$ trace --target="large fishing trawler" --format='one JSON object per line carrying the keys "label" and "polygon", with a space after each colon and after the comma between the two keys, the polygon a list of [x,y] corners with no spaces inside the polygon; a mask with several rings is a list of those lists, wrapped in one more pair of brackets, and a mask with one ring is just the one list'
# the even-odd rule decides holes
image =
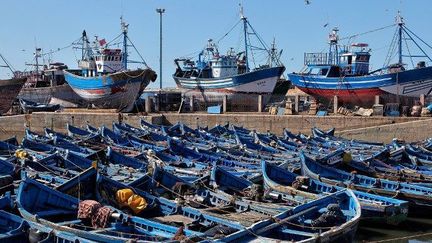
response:
{"label": "large fishing trawler", "polygon": [[288,74],[290,81],[301,90],[313,96],[328,99],[338,96],[339,100],[345,103],[360,105],[364,105],[373,103],[375,95],[380,95],[387,92],[395,94],[418,97],[421,94],[426,94],[430,93],[432,86],[432,67],[426,67],[424,62],[419,62],[417,66],[411,69],[405,69],[405,65],[402,61],[402,31],[406,31],[401,17],[398,14],[397,23],[399,40],[397,46],[393,44],[391,49],[398,49],[399,59],[396,64],[387,63],[384,67],[376,70],[370,70],[370,63],[371,51],[366,43],[352,43],[348,46],[339,46],[338,28],[334,28],[329,36],[329,43],[330,47],[328,53],[305,53],[305,68],[298,73],[294,73]]}
{"label": "large fishing trawler", "polygon": [[[281,53],[272,52],[258,35],[250,24],[248,20],[243,14],[243,11],[241,7],[240,16],[240,20],[235,26],[241,23],[243,24],[244,45],[245,49],[241,52],[235,52],[232,48],[224,55],[219,52],[218,45],[211,39],[209,39],[206,47],[199,53],[197,61],[190,58],[180,58],[174,60],[176,64],[177,68],[173,77],[178,87],[184,89],[204,91],[212,91],[252,93],[272,93],[278,80],[285,69],[279,59]],[[252,52],[257,50],[265,51],[269,58],[266,64],[251,68],[251,61],[250,60]],[[256,37],[261,47],[251,45],[250,40],[250,34]]]}
{"label": "large fishing trawler", "polygon": [[82,57],[79,63],[80,70],[64,70],[65,78],[68,83],[77,94],[98,108],[111,108],[123,112],[128,112],[132,110],[136,100],[151,81],[155,81],[157,76],[155,72],[147,66],[144,60],[145,69],[128,70],[128,41],[130,41],[128,35],[128,26],[122,19],[121,23],[123,40],[123,49],[110,48],[104,39],[95,41],[96,46],[91,47],[85,30],[82,36]]}

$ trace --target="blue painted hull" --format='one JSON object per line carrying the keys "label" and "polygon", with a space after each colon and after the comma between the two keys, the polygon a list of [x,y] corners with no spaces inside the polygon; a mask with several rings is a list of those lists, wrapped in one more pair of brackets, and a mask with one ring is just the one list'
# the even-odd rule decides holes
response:
{"label": "blue painted hull", "polygon": [[334,96],[338,96],[341,101],[346,102],[366,103],[373,100],[375,95],[386,93],[398,94],[406,96],[418,97],[421,94],[428,94],[432,89],[432,67],[417,69],[413,69],[396,73],[377,75],[360,76],[339,78],[339,77],[330,78],[322,76],[316,76],[299,74],[293,73],[288,75],[291,82],[300,89],[309,94],[330,99]]}
{"label": "blue painted hull", "polygon": [[126,112],[132,110],[135,101],[143,90],[145,89],[150,82],[156,80],[156,75],[154,71],[149,69],[144,70],[140,70],[119,72],[111,74],[93,77],[85,77],[74,74],[72,72],[64,71],[65,79],[76,93],[85,100],[100,108],[111,108]]}
{"label": "blue painted hull", "polygon": [[339,100],[345,103],[367,104],[373,102],[375,95],[380,95],[385,92],[378,88],[391,85],[396,83],[396,74],[390,74],[361,76],[338,78],[340,77],[329,78],[322,76],[317,76],[298,74],[293,73],[288,75],[289,79],[292,83],[294,85],[303,91],[313,96],[320,97],[330,100],[334,96],[338,96]]}
{"label": "blue painted hull", "polygon": [[432,67],[424,67],[426,68],[413,69],[398,73],[398,81],[393,85],[388,86],[380,87],[380,89],[386,92],[398,95],[413,97],[418,97],[422,94],[429,94],[432,90]]}
{"label": "blue painted hull", "polygon": [[262,69],[231,77],[217,78],[197,78],[183,77],[172,75],[179,88],[190,89],[218,91],[233,92],[256,93],[272,93],[277,81],[284,71],[285,67],[273,67],[271,68]]}

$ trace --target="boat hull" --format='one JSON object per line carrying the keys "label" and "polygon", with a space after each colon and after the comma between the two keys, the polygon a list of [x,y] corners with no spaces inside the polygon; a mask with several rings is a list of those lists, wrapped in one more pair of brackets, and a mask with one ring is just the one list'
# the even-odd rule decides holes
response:
{"label": "boat hull", "polygon": [[27,79],[25,78],[12,78],[14,79],[0,80],[0,114],[6,113],[11,107],[12,104],[15,99],[19,93]]}
{"label": "boat hull", "polygon": [[386,92],[397,95],[412,97],[418,97],[423,94],[427,95],[431,93],[432,89],[432,67],[427,67],[423,68],[415,69],[404,71],[399,73],[397,78],[398,78],[397,82],[393,85],[388,86],[380,87],[380,89]]}
{"label": "boat hull", "polygon": [[19,93],[18,98],[44,104],[53,103],[61,105],[63,107],[71,107],[82,106],[88,103],[84,99],[77,95],[73,90],[68,84],[59,85],[50,87],[46,87],[28,88],[24,87]]}
{"label": "boat hull", "polygon": [[219,78],[185,78],[173,75],[173,77],[179,88],[197,90],[204,90],[224,92],[235,93],[272,93],[278,80],[284,71],[285,67],[275,67],[271,68],[262,69],[231,77]]}
{"label": "boat hull", "polygon": [[65,70],[65,78],[73,90],[81,97],[98,108],[106,108],[117,109],[118,111],[127,112],[131,111],[136,100],[140,94],[147,86],[150,82],[156,80],[156,74],[153,70],[148,69],[144,70],[140,70],[120,72],[112,74],[95,77],[85,77],[74,74]]}
{"label": "boat hull", "polygon": [[303,91],[315,97],[319,97],[328,100],[332,100],[334,96],[337,96],[339,101],[344,103],[363,104],[370,104],[374,102],[374,97],[377,95],[381,95],[386,93],[378,88],[365,89],[349,90],[342,90],[320,89],[315,89],[298,87]]}
{"label": "boat hull", "polygon": [[317,76],[298,74],[293,73],[288,75],[291,82],[300,89],[310,95],[330,100],[335,96],[338,96],[339,101],[346,103],[367,105],[368,104],[373,103],[375,95],[380,95],[386,93],[379,88],[391,85],[396,83],[396,74],[371,75],[367,76],[345,77],[338,77],[330,78],[322,76]]}

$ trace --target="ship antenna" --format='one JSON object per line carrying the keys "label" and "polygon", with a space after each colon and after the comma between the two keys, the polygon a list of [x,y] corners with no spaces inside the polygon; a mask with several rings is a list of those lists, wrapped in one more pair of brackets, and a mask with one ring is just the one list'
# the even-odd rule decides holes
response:
{"label": "ship antenna", "polygon": [[241,3],[239,3],[240,11],[240,17],[241,19],[245,19],[244,12],[243,11],[243,7]]}

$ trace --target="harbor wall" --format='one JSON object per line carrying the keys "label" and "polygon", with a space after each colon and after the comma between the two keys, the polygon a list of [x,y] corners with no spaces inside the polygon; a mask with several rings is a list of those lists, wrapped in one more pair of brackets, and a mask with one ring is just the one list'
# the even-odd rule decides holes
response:
{"label": "harbor wall", "polygon": [[24,115],[10,116],[0,117],[0,139],[4,139],[13,136],[22,137],[24,133],[24,129],[27,127],[33,131],[41,133],[43,132],[45,127],[59,132],[66,133],[66,123],[77,126],[85,126],[88,122],[94,126],[100,126],[104,125],[111,128],[113,122],[119,122],[121,121],[126,122],[134,126],[139,126],[141,117],[142,118],[151,123],[160,124],[162,123],[162,116],[158,115],[154,116],[138,116],[134,114],[104,113],[88,111],[90,112],[63,112],[59,113],[55,112],[40,112]]}
{"label": "harbor wall", "polygon": [[336,128],[336,131],[348,130],[390,124],[421,120],[426,118],[410,117],[370,117],[348,116],[329,116],[321,117],[309,115],[276,116],[256,113],[238,114],[219,114],[215,115],[209,114],[199,114],[195,113],[187,114],[181,114],[167,113],[163,115],[165,124],[173,124],[179,121],[193,127],[201,126],[204,127],[211,127],[217,124],[224,124],[228,122],[237,126],[241,126],[261,132],[269,131],[276,134],[281,135],[284,128],[288,129],[295,133],[299,132],[307,134],[311,134],[311,128],[316,127],[324,129]]}
{"label": "harbor wall", "polygon": [[276,134],[281,135],[285,127],[294,133],[301,132],[310,135],[310,129],[315,126],[324,129],[335,127],[338,135],[348,138],[355,139],[360,139],[384,142],[389,142],[394,136],[409,141],[415,141],[424,139],[432,136],[432,118],[396,117],[364,117],[342,116],[331,116],[323,117],[298,115],[294,116],[278,116],[255,113],[223,114],[214,115],[201,113],[181,114],[174,113],[154,114],[147,116],[142,116],[135,114],[125,114],[97,112],[92,111],[86,112],[71,112],[51,113],[45,112],[23,115],[0,117],[0,139],[4,139],[15,135],[19,138],[23,137],[25,126],[36,132],[42,132],[45,127],[53,129],[60,132],[66,132],[65,128],[67,123],[77,126],[85,126],[87,122],[95,126],[100,126],[104,125],[111,127],[112,122],[126,122],[134,126],[139,126],[139,121],[142,118],[149,122],[156,124],[173,124],[179,121],[184,123],[192,127],[203,126],[211,127],[217,124],[225,124],[228,122],[235,125],[242,126],[261,132],[269,131]]}
{"label": "harbor wall", "polygon": [[432,137],[432,119],[425,119],[427,120],[422,120],[393,124],[370,127],[355,129],[336,131],[336,136],[341,136],[350,139],[359,139],[363,140],[376,141],[388,143],[394,138],[402,139],[408,142],[420,141]]}

